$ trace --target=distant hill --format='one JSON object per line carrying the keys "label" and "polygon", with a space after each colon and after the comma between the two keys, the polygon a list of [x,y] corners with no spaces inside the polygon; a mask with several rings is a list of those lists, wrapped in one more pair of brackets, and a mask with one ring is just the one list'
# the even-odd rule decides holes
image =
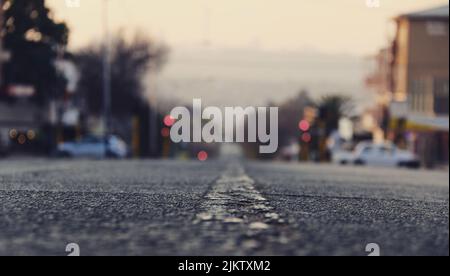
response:
{"label": "distant hill", "polygon": [[342,93],[353,96],[361,108],[373,102],[372,95],[364,89],[363,81],[366,70],[363,58],[349,55],[330,55],[312,51],[290,52],[279,52],[245,49],[216,49],[205,48],[201,49],[173,49],[169,62],[157,78],[157,89],[159,98],[179,100],[183,102],[190,103],[194,97],[202,98],[206,105],[229,106],[266,105],[269,101],[277,103],[284,101],[297,94],[301,89],[306,88],[314,98],[331,93]]}

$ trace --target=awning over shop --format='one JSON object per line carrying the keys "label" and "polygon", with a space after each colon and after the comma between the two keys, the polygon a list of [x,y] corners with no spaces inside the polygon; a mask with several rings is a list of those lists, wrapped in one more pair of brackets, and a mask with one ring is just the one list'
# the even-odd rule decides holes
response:
{"label": "awning over shop", "polygon": [[390,123],[390,129],[398,129],[402,120],[404,121],[404,129],[408,131],[436,131],[449,132],[449,117],[445,117],[443,116],[439,117],[423,116],[414,115],[410,115],[405,118],[393,118]]}
{"label": "awning over shop", "polygon": [[433,130],[445,131],[448,132],[449,130],[449,117],[436,117],[414,116],[409,116],[408,119],[408,123],[413,127],[431,128]]}

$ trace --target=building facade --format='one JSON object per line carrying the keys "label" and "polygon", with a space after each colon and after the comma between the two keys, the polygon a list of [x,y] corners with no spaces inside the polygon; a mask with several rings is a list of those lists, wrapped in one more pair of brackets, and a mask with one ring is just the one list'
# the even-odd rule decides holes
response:
{"label": "building facade", "polygon": [[417,153],[425,167],[432,167],[438,165],[448,166],[449,96],[449,5],[442,7],[400,15],[394,19],[397,27],[395,38],[389,48],[381,50],[376,57],[377,65],[376,71],[368,80],[372,87],[375,87],[380,99],[380,114],[379,123],[385,132],[385,137],[403,148],[407,148]]}
{"label": "building facade", "polygon": [[392,69],[393,85],[393,100],[391,107],[390,138],[396,142],[408,146],[418,154],[425,167],[432,167],[436,165],[448,164],[449,102],[449,7],[445,6],[433,9],[402,15],[396,18],[397,26],[397,33],[393,47],[393,65]]}

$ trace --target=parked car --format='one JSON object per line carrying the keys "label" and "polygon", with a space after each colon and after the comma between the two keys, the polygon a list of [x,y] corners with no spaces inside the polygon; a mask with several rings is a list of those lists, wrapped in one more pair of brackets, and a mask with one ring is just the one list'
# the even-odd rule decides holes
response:
{"label": "parked car", "polygon": [[349,165],[354,164],[355,159],[355,155],[354,152],[347,150],[336,150],[332,152],[332,159],[333,163],[339,164],[342,165]]}
{"label": "parked car", "polygon": [[355,150],[353,163],[356,165],[385,166],[386,167],[397,167],[420,168],[420,162],[417,156],[413,153],[409,151],[398,149],[395,145],[387,143],[382,144],[364,143],[360,143]]}
{"label": "parked car", "polygon": [[106,138],[106,143],[103,137],[88,136],[84,138],[79,141],[62,143],[58,145],[58,151],[57,149],[58,156],[63,157],[70,157],[103,158],[107,157],[116,158],[123,158],[127,157],[128,152],[126,143],[118,137],[113,135],[111,135]]}

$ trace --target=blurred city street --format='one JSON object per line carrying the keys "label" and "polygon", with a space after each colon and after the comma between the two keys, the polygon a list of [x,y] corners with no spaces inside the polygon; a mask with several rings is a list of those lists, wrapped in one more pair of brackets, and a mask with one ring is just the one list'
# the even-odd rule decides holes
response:
{"label": "blurred city street", "polygon": [[67,255],[65,248],[68,243],[78,243],[82,255],[366,255],[366,244],[378,243],[382,255],[448,255],[449,233],[449,181],[447,172],[440,172],[341,167],[329,165],[290,164],[249,162],[231,157],[226,160],[201,162],[187,161],[70,161],[32,160],[0,161],[0,255]]}
{"label": "blurred city street", "polygon": [[145,0],[114,1],[110,0],[0,0],[0,255],[56,255],[71,256],[100,255],[239,256],[326,256],[449,255],[449,0],[349,0],[345,1],[273,0]]}

